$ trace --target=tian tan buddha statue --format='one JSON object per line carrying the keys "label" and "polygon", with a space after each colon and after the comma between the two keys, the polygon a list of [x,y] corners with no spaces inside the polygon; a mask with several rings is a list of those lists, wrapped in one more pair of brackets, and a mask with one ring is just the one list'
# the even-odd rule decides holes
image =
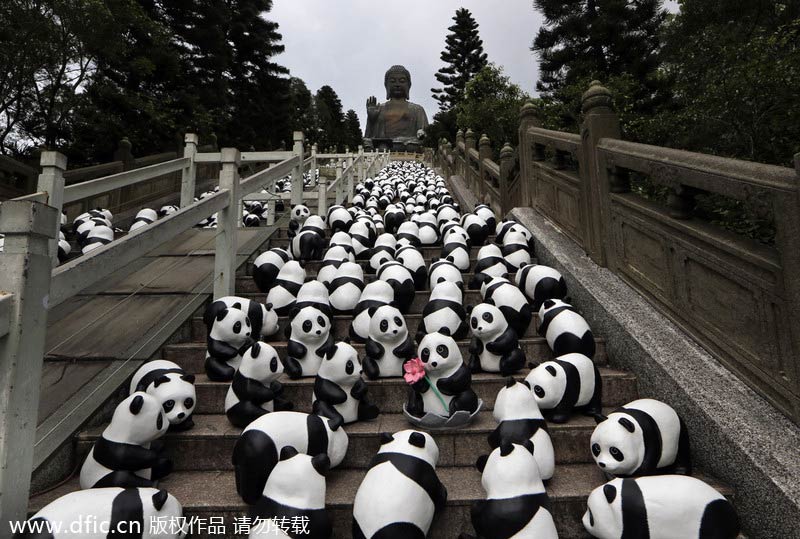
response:
{"label": "tian tan buddha statue", "polygon": [[379,148],[386,147],[396,150],[416,151],[420,146],[420,141],[424,136],[424,130],[428,123],[426,113],[420,105],[408,101],[411,84],[410,72],[404,66],[394,65],[386,73],[384,79],[388,102],[378,105],[376,97],[372,96],[367,101],[367,122],[365,136],[365,148]]}

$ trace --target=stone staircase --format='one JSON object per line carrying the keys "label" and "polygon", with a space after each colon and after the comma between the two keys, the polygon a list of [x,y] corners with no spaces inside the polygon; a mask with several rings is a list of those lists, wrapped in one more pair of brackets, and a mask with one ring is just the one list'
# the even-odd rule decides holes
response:
{"label": "stone staircase", "polygon": [[[247,508],[236,493],[231,461],[232,449],[241,429],[231,426],[224,414],[224,399],[229,384],[210,381],[203,371],[206,331],[198,311],[179,334],[190,336],[187,340],[162,347],[163,358],[174,361],[196,376],[197,402],[194,428],[184,433],[171,433],[166,436],[166,452],[174,461],[175,471],[160,484],[180,500],[188,518],[197,517],[207,524],[221,517],[225,523],[225,537],[237,537],[234,518],[246,515]],[[485,405],[476,420],[468,427],[433,434],[441,452],[437,472],[449,493],[446,510],[435,520],[430,537],[454,539],[462,532],[471,532],[470,503],[484,497],[479,472],[473,467],[478,456],[490,452],[486,437],[496,426],[491,414],[496,394],[505,381],[502,377],[483,373],[473,376],[473,387]],[[334,523],[334,538],[350,538],[352,502],[369,462],[378,449],[380,433],[411,428],[401,412],[409,388],[401,378],[368,382],[370,398],[382,409],[378,420],[345,426],[350,442],[347,456],[341,466],[330,472],[327,485],[327,506]],[[548,426],[555,449],[557,467],[554,478],[546,484],[559,534],[563,538],[588,537],[581,524],[588,493],[606,480],[590,457],[589,440],[595,423],[591,418],[576,415],[567,424]],[[603,379],[603,403],[607,410],[639,397],[636,376],[609,367],[604,338],[598,336],[596,360]],[[283,379],[286,397],[294,403],[296,410],[310,412],[313,379],[291,380]],[[520,343],[529,362],[538,363],[553,357],[545,340],[536,334],[535,320]],[[258,292],[249,274],[251,265],[249,261],[239,272],[236,283],[236,295],[264,300],[265,295]],[[31,500],[32,512],[57,497],[77,488],[77,477],[68,482]],[[77,454],[80,462],[102,431],[102,426],[77,433]],[[429,297],[429,291],[418,292],[406,320],[413,334]],[[285,228],[278,230],[262,248],[286,247],[288,239]],[[289,321],[282,317],[280,331],[270,343],[284,356],[287,350],[283,330]],[[338,341],[346,336],[350,317],[337,316],[334,324],[335,335]],[[466,291],[464,305],[480,304],[478,291]],[[424,248],[423,254],[428,262],[439,255],[439,248]],[[306,264],[307,276],[316,275],[320,262]],[[205,537],[208,533],[195,528],[193,537]],[[468,340],[459,343],[466,359]],[[520,380],[528,373],[527,369],[516,376]],[[479,247],[473,247],[471,253],[473,260]],[[728,492],[712,479],[711,484]],[[472,277],[464,274],[465,284]],[[356,349],[363,352],[363,345],[357,345]]]}

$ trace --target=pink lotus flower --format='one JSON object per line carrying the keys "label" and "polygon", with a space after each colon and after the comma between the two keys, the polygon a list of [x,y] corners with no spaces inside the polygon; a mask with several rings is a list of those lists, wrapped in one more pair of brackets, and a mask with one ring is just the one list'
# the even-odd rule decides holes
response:
{"label": "pink lotus flower", "polygon": [[413,384],[424,378],[426,374],[422,361],[418,358],[412,358],[405,363],[403,367],[404,369],[404,379],[409,384]]}

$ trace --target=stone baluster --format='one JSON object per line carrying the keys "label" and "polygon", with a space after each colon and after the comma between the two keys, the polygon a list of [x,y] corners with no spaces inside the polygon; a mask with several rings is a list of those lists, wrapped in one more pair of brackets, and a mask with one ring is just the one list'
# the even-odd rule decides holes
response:
{"label": "stone baluster", "polygon": [[293,152],[297,159],[297,163],[292,172],[291,181],[291,207],[303,203],[303,172],[304,150],[304,139],[303,132],[296,130],[293,134]]}
{"label": "stone baluster", "polygon": [[472,190],[477,194],[480,201],[488,204],[490,196],[487,186],[487,181],[491,181],[485,167],[484,160],[491,160],[492,154],[491,142],[487,134],[483,134],[479,140],[478,145],[479,160],[478,167],[478,174],[475,180],[475,184]]}
{"label": "stone baluster", "polygon": [[37,187],[37,192],[45,192],[49,195],[47,204],[57,210],[59,214],[59,218],[54,228],[52,237],[49,243],[49,251],[52,267],[56,267],[59,263],[58,258],[58,240],[60,228],[60,216],[63,209],[64,193],[65,184],[64,173],[67,167],[67,158],[63,154],[53,151],[41,151],[40,163],[42,170],[38,178]]}
{"label": "stone baluster", "polygon": [[511,198],[510,186],[513,179],[515,161],[514,150],[510,143],[506,142],[500,152],[500,161],[499,166],[500,170],[499,189],[501,200],[501,213],[506,216],[513,208],[514,202]]}
{"label": "stone baluster", "polygon": [[233,294],[235,289],[235,280],[238,224],[241,220],[239,215],[242,204],[239,195],[239,174],[238,169],[241,162],[241,158],[239,150],[235,148],[222,148],[221,153],[221,170],[219,180],[220,190],[229,190],[227,206],[218,212],[215,256],[214,289],[214,298],[216,299]]}
{"label": "stone baluster", "polygon": [[184,148],[183,157],[189,159],[188,165],[182,169],[182,176],[180,205],[181,209],[193,203],[196,189],[196,168],[195,159],[199,138],[196,134],[190,133],[186,133],[184,140]]}

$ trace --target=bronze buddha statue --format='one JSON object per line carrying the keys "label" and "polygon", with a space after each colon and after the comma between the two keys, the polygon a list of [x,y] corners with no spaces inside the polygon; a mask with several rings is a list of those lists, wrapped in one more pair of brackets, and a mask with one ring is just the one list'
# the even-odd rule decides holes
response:
{"label": "bronze buddha statue", "polygon": [[394,65],[385,73],[384,83],[387,94],[387,102],[378,105],[376,97],[372,96],[367,101],[367,122],[365,136],[365,146],[371,148],[390,147],[395,150],[402,150],[416,151],[420,145],[420,141],[424,136],[424,130],[428,123],[427,117],[423,108],[419,105],[409,101],[411,82],[410,74],[404,66]]}

